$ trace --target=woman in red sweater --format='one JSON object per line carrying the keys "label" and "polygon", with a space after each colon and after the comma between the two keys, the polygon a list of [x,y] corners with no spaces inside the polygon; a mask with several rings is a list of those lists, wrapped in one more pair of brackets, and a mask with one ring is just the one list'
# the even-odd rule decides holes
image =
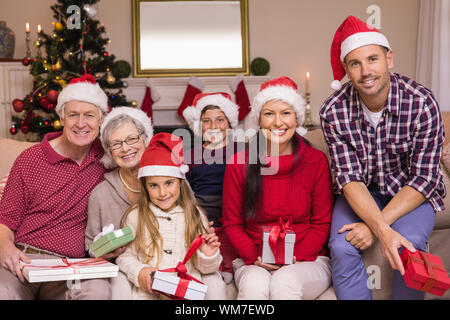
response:
{"label": "woman in red sweater", "polygon": [[[306,132],[303,126],[305,102],[297,91],[297,85],[288,77],[271,80],[263,84],[252,105],[252,115],[260,129],[254,140],[250,142],[246,149],[234,155],[229,161],[225,170],[223,193],[223,219],[226,234],[241,257],[233,261],[236,285],[238,289],[238,299],[314,299],[321,295],[331,284],[331,268],[327,248],[333,204],[333,193],[328,163],[325,155],[308,144],[302,137]],[[289,223],[296,236],[293,264],[282,265],[263,263],[261,259],[262,245],[262,226],[276,226],[278,222]]]}

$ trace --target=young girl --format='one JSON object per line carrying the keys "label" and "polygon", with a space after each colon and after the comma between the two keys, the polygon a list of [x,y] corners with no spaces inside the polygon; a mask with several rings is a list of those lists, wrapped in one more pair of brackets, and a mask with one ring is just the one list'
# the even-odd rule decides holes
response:
{"label": "young girl", "polygon": [[[326,156],[306,143],[302,136],[306,131],[303,127],[305,105],[303,99],[297,92],[297,85],[290,78],[282,77],[263,84],[252,105],[252,116],[261,130],[256,138],[264,143],[265,148],[260,148],[260,143],[250,144],[249,148],[235,155],[232,162],[227,165],[224,179],[223,210],[224,225],[228,237],[238,252],[241,259],[234,260],[235,274],[235,282],[239,292],[238,299],[316,299],[331,285],[331,268],[327,250],[333,204],[333,194],[329,169]],[[277,225],[281,220],[290,223],[296,235],[293,264],[283,265],[265,263],[261,261],[262,234],[261,227]]]}
{"label": "young girl", "polygon": [[[138,176],[142,184],[142,193],[138,204],[132,207],[124,217],[123,225],[131,227],[136,239],[128,246],[124,253],[117,258],[116,262],[134,286],[133,291],[133,299],[160,299],[166,297],[151,290],[152,278],[155,271],[175,267],[184,257],[188,248],[197,235],[203,234],[206,241],[193,256],[186,265],[188,273],[201,281],[203,274],[212,274],[217,272],[222,259],[219,249],[218,237],[213,233],[207,233],[208,223],[207,219],[195,205],[195,199],[188,184],[185,179],[186,165],[184,166],[182,141],[179,137],[166,133],[159,133],[153,137],[141,160]],[[217,273],[217,282],[213,283],[209,280],[207,299],[226,299],[225,285]]]}
{"label": "young girl", "polygon": [[202,143],[190,150],[189,172],[185,175],[193,190],[198,203],[206,212],[208,219],[213,225],[221,243],[221,253],[224,259],[220,268],[225,282],[230,283],[233,277],[232,261],[238,256],[229,242],[222,227],[222,195],[223,179],[227,160],[239,149],[239,144],[232,141],[232,130],[238,125],[238,106],[231,99],[229,94],[220,92],[195,95],[193,105],[185,109],[183,115],[195,135],[202,138]]}

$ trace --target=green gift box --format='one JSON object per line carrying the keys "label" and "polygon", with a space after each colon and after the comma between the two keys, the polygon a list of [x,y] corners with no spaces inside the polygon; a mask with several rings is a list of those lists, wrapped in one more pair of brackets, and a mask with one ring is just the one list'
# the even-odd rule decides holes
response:
{"label": "green gift box", "polygon": [[134,236],[132,232],[130,227],[124,227],[126,228],[116,230],[108,233],[97,240],[90,245],[90,249],[93,253],[95,257],[100,257],[107,253],[110,253],[118,248],[127,244],[134,240]]}

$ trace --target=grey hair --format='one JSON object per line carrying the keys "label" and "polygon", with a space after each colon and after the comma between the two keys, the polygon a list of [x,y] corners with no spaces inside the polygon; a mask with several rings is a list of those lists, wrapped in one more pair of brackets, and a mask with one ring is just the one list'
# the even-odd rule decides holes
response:
{"label": "grey hair", "polygon": [[101,160],[100,160],[107,169],[115,168],[117,165],[113,159],[109,147],[109,139],[114,130],[126,123],[133,123],[140,134],[141,134],[143,143],[145,148],[147,148],[149,141],[147,134],[146,134],[144,125],[140,122],[129,116],[125,114],[121,114],[109,121],[105,126],[101,128],[100,136],[100,140],[105,152],[105,153]]}
{"label": "grey hair", "polygon": [[[59,116],[61,120],[64,119],[64,115],[65,105],[64,103],[61,107],[60,113]],[[99,112],[99,116],[100,118],[102,117],[104,113],[101,109],[100,107],[96,106],[98,108]]]}

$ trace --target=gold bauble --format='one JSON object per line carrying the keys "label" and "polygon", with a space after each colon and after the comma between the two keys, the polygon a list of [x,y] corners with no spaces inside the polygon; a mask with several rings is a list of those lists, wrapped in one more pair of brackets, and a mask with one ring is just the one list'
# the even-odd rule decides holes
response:
{"label": "gold bauble", "polygon": [[42,43],[41,42],[40,40],[36,40],[35,43],[35,45],[38,49],[40,47]]}
{"label": "gold bauble", "polygon": [[112,85],[113,84],[116,82],[116,78],[112,75],[109,75],[106,80],[108,84]]}
{"label": "gold bauble", "polygon": [[61,23],[59,22],[55,24],[55,31],[60,32],[64,30],[64,25]]}
{"label": "gold bauble", "polygon": [[65,80],[61,79],[57,80],[55,80],[53,81],[61,85],[62,88],[65,88],[67,84],[67,82]]}
{"label": "gold bauble", "polygon": [[62,69],[62,65],[59,59],[55,65],[53,65],[53,66],[56,71],[60,71]]}
{"label": "gold bauble", "polygon": [[60,130],[62,128],[62,124],[61,124],[60,120],[55,120],[53,123],[53,128],[54,126],[55,130]]}
{"label": "gold bauble", "polygon": [[132,107],[136,107],[135,108],[138,106],[138,102],[136,100],[132,100],[131,103]]}

